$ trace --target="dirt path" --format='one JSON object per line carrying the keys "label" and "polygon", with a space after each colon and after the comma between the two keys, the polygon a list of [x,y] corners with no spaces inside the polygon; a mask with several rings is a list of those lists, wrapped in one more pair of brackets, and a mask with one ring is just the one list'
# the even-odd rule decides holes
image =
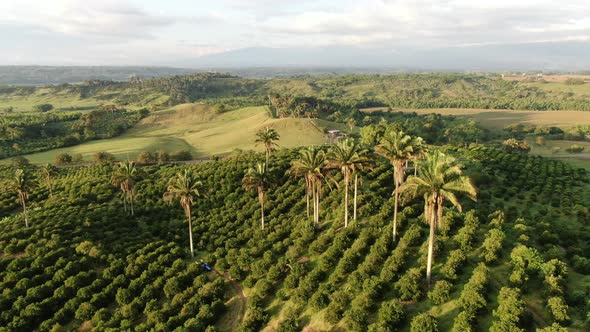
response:
{"label": "dirt path", "polygon": [[231,283],[233,296],[225,303],[227,310],[218,322],[217,326],[222,331],[235,331],[244,318],[246,310],[247,298],[244,293],[242,287],[228,275],[222,273],[216,269],[212,269],[215,273],[230,283]]}

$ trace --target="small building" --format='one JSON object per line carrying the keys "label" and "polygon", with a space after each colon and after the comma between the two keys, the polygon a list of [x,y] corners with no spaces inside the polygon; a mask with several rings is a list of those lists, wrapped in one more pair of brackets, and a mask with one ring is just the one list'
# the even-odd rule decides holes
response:
{"label": "small building", "polygon": [[327,133],[329,140],[329,144],[333,144],[335,140],[341,136],[341,131],[336,129],[331,129],[333,130],[328,130]]}

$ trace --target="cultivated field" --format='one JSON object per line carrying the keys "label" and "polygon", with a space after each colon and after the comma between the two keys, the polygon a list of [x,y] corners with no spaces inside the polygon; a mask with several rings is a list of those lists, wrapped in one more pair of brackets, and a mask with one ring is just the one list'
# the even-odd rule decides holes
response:
{"label": "cultivated field", "polygon": [[[528,125],[545,126],[555,126],[563,128],[572,127],[581,124],[586,124],[590,123],[590,112],[576,111],[535,111],[513,110],[466,109],[393,109],[396,111],[424,114],[438,113],[444,115],[455,115],[468,117],[478,122],[483,126],[492,129],[501,129],[509,125],[519,123]],[[387,108],[369,108],[361,110],[367,112],[385,110]]]}

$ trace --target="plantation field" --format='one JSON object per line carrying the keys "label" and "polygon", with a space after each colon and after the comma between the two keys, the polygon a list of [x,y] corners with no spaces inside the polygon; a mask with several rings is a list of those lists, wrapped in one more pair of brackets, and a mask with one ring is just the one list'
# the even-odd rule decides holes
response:
{"label": "plantation field", "polygon": [[[478,122],[483,126],[492,129],[501,129],[509,125],[519,123],[527,125],[546,126],[554,126],[562,128],[573,127],[582,124],[586,124],[590,123],[590,112],[576,111],[536,111],[514,110],[465,109],[445,109],[438,108],[434,109],[393,109],[397,111],[422,114],[438,113],[444,115],[448,115],[465,116]],[[386,108],[381,108],[366,108],[361,110],[365,112],[380,111],[386,110]]]}
{"label": "plantation field", "polygon": [[[465,149],[448,146],[439,149],[464,159],[464,173],[472,178],[478,190],[477,202],[459,195],[463,212],[446,203],[441,226],[436,229],[432,286],[425,283],[429,226],[424,222],[422,197],[404,201],[399,210],[399,238],[392,240],[393,189],[391,164],[379,158],[372,169],[363,171],[359,192],[358,218],[344,228],[344,186],[322,188],[318,228],[306,217],[305,182],[288,174],[292,161],[300,157],[297,151],[284,149],[272,154],[269,172],[274,175],[266,193],[266,229],[260,227],[261,207],[255,190],[243,190],[244,169],[265,159],[262,154],[244,154],[232,159],[191,165],[154,165],[141,168],[136,181],[135,215],[127,214],[118,187],[109,182],[117,170],[111,164],[58,169],[53,185],[53,197],[34,168],[27,168],[36,185],[30,189],[29,212],[30,227],[26,228],[13,191],[0,191],[0,283],[6,291],[0,293],[0,327],[11,331],[54,330],[120,330],[143,331],[161,330],[214,331],[505,331],[533,331],[553,325],[572,331],[587,331],[590,272],[588,216],[584,193],[590,189],[588,175],[559,161],[480,146]],[[196,257],[190,259],[186,218],[178,201],[171,205],[161,199],[171,177],[186,170],[194,172],[203,183],[203,196],[195,198],[192,210]],[[14,175],[12,168],[0,167],[0,184],[8,183]],[[418,323],[426,319],[437,324],[438,329],[423,329]],[[205,273],[197,263],[202,259],[216,269]]]}
{"label": "plantation field", "polygon": [[89,142],[76,146],[27,155],[25,157],[34,163],[42,163],[53,162],[56,155],[61,153],[82,154],[85,160],[90,160],[94,153],[104,151],[114,154],[118,159],[134,158],[142,151],[158,152],[162,150],[170,153],[185,150],[189,151],[196,157],[206,157],[231,153],[237,149],[262,151],[263,147],[255,145],[255,133],[260,129],[268,126],[275,129],[281,137],[279,146],[287,148],[310,145],[323,145],[327,140],[323,130],[332,128],[343,129],[343,125],[330,122],[299,118],[285,118],[277,119],[271,118],[266,107],[248,107],[220,114],[216,113],[212,107],[200,104],[183,104],[164,111],[157,112],[144,119],[122,136],[110,139]]}

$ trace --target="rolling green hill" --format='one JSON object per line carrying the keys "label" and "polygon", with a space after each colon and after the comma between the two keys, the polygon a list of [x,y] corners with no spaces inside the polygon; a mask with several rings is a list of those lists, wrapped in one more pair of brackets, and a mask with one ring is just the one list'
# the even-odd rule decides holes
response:
{"label": "rolling green hill", "polygon": [[196,157],[209,157],[213,155],[224,155],[239,150],[262,150],[261,146],[255,146],[255,132],[264,127],[275,128],[281,137],[280,146],[287,148],[311,145],[321,145],[328,141],[323,129],[342,128],[343,125],[325,121],[297,118],[271,118],[266,107],[248,107],[220,114],[212,107],[201,104],[182,104],[166,110],[156,112],[142,120],[126,133],[115,138],[88,142],[72,147],[56,149],[24,156],[34,163],[42,163],[53,162],[56,155],[63,153],[82,154],[85,160],[91,160],[93,153],[107,151],[113,154],[119,159],[136,158],[139,153],[144,151],[157,152],[162,150],[168,152],[189,151]]}

